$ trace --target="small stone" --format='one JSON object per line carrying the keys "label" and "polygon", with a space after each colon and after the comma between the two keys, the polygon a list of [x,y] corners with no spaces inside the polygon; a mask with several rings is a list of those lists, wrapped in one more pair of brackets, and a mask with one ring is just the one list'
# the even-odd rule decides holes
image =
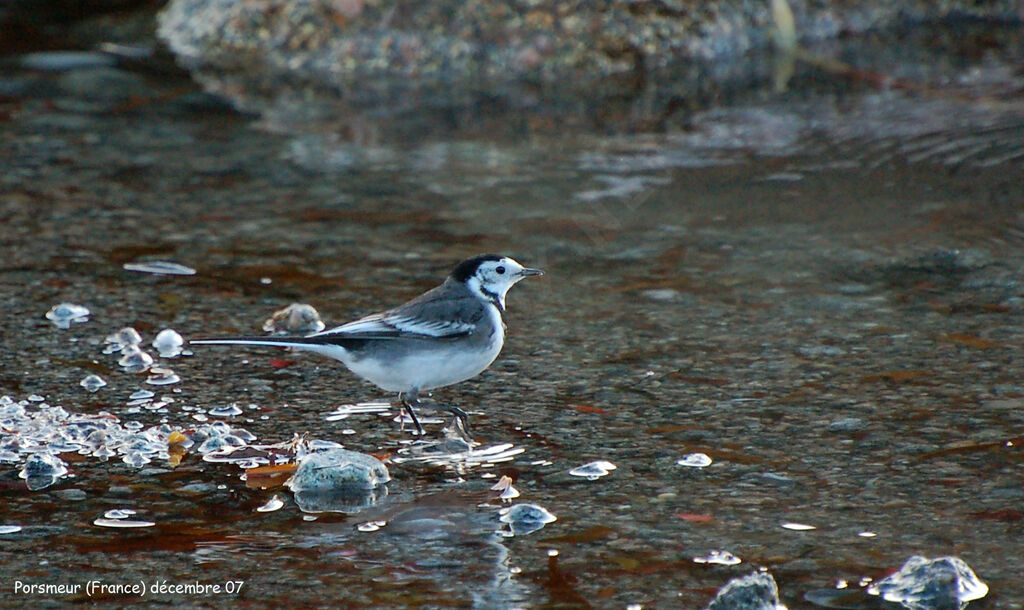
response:
{"label": "small stone", "polygon": [[706,610],[779,610],[784,607],[780,603],[777,585],[770,573],[764,572],[755,572],[748,575],[730,580],[718,593]]}
{"label": "small stone", "polygon": [[72,488],[68,489],[55,490],[51,493],[61,499],[67,501],[81,501],[87,499],[88,495],[83,489]]}

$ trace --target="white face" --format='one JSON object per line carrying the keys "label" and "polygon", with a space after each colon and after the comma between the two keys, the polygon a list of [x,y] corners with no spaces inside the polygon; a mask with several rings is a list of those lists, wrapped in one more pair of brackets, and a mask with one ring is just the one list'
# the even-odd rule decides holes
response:
{"label": "white face", "polygon": [[524,278],[531,275],[542,275],[541,270],[525,268],[513,259],[503,256],[500,260],[482,262],[467,283],[475,291],[482,294],[490,300],[491,295],[498,300],[500,310],[504,310],[506,294],[511,287]]}

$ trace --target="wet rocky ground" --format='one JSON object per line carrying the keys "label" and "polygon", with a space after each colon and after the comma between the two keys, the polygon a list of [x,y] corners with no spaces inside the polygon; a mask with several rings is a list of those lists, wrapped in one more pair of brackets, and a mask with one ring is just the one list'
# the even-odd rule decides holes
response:
{"label": "wet rocky ground", "polygon": [[[468,607],[705,607],[728,580],[765,567],[774,577],[787,607],[881,607],[863,591],[913,555],[961,557],[991,589],[973,608],[1021,608],[1022,508],[1024,249],[1019,31],[995,28],[961,40],[962,46],[898,51],[907,61],[882,73],[927,87],[872,88],[871,81],[803,67],[781,94],[767,81],[712,107],[688,110],[669,127],[638,132],[630,121],[566,121],[498,112],[419,118],[411,130],[366,116],[290,131],[235,110],[165,64],[128,64],[93,55],[30,61],[9,55],[0,71],[0,213],[2,333],[0,392],[36,414],[44,404],[147,428],[165,424],[188,432],[220,420],[249,432],[261,443],[284,443],[301,434],[383,458],[392,476],[385,495],[357,512],[304,513],[281,483],[244,480],[239,465],[204,460],[197,447],[141,465],[62,453],[72,475],[32,492],[18,476],[24,455],[0,465],[1,524],[22,528],[0,536],[5,587],[25,605],[52,606],[98,598],[125,605],[141,601],[131,592],[14,593],[13,583],[147,585],[142,602],[190,606],[301,605]],[[257,332],[272,313],[295,301],[313,304],[331,325],[399,303],[438,283],[457,260],[485,250],[507,253],[547,274],[510,292],[506,350],[480,378],[436,392],[434,398],[470,411],[474,439],[497,460],[415,459],[421,447],[387,409],[330,419],[339,405],[389,398],[329,360],[294,353],[203,347],[190,356],[156,359],[181,381],[157,387],[103,352],[105,337],[129,325],[149,344],[164,327],[190,337]],[[513,480],[519,503],[538,504],[558,518],[536,531],[511,536],[494,483],[504,474]],[[63,301],[88,307],[89,319],[60,330],[43,315]],[[125,269],[125,264],[170,261],[193,268],[195,275],[158,275]],[[569,472],[595,460],[617,467],[592,480]],[[154,585],[220,584],[220,592],[183,593]],[[166,404],[150,410],[131,397],[142,389]],[[704,468],[676,463],[697,452],[712,458]],[[91,373],[108,382],[93,393],[79,385]],[[429,440],[440,440],[445,419],[426,424]],[[709,561],[712,551],[726,551],[742,561]],[[147,527],[109,527],[128,518]]]}

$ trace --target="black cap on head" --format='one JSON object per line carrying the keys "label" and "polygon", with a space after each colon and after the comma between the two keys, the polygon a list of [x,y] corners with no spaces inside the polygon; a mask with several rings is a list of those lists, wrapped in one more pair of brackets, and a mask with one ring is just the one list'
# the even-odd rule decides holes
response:
{"label": "black cap on head", "polygon": [[503,256],[495,254],[481,254],[463,261],[454,268],[450,275],[454,279],[461,282],[465,282],[471,277],[482,262],[489,261],[495,261],[502,260]]}

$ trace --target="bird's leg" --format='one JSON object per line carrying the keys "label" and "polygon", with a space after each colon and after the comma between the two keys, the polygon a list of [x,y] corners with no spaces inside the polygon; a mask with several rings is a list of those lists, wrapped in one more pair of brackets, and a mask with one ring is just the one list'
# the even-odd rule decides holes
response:
{"label": "bird's leg", "polygon": [[419,436],[424,436],[425,433],[414,411],[414,406],[420,406],[421,404],[418,398],[418,391],[414,388],[413,390],[399,394],[399,398],[405,410],[408,414],[416,427]]}
{"label": "bird's leg", "polygon": [[[434,409],[448,412],[452,414],[460,420],[463,429],[468,436],[469,433],[468,418],[468,414],[460,408],[448,405],[444,405],[432,400],[430,401],[429,407]],[[426,405],[417,405],[420,406],[428,406]]]}

